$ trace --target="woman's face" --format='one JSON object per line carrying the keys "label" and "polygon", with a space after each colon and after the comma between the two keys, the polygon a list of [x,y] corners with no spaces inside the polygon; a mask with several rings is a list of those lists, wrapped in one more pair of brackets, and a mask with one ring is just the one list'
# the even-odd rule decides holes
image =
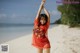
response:
{"label": "woman's face", "polygon": [[46,23],[46,21],[44,17],[41,17],[40,22],[42,25]]}

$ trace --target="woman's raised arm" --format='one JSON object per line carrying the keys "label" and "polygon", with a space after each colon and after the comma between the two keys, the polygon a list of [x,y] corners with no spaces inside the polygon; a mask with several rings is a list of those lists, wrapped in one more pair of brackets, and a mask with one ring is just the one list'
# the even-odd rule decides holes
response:
{"label": "woman's raised arm", "polygon": [[49,23],[50,21],[50,15],[48,11],[47,12],[46,8],[44,8],[44,11],[48,18]]}
{"label": "woman's raised arm", "polygon": [[43,8],[43,6],[45,2],[43,1],[42,1],[38,11],[36,17],[37,18],[38,18]]}

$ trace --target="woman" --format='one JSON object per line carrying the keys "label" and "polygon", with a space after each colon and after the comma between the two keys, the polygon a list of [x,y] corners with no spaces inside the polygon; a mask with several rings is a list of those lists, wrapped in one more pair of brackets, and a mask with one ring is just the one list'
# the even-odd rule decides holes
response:
{"label": "woman", "polygon": [[[43,48],[45,51],[45,53],[50,53],[50,43],[48,39],[48,35],[47,37],[48,34],[47,34],[50,22],[50,15],[46,9],[44,7],[45,0],[42,0],[41,4],[36,17],[34,23],[33,35],[32,44],[34,46],[38,49],[38,53],[43,53]],[[44,10],[45,14],[41,14],[42,8]]]}

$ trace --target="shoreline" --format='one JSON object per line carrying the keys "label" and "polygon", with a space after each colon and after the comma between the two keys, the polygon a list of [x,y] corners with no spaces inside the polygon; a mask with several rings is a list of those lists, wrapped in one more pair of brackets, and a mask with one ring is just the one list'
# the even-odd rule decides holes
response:
{"label": "shoreline", "polygon": [[[51,53],[80,53],[79,49],[80,51],[80,29],[74,28],[68,28],[68,26],[64,25],[56,25],[52,27],[51,25],[51,29],[50,27],[48,31],[48,36],[50,41],[51,47]],[[32,39],[32,33],[25,35],[17,38],[1,44],[8,44],[9,46],[9,53],[37,53],[36,48],[31,45],[32,41],[31,43]]]}

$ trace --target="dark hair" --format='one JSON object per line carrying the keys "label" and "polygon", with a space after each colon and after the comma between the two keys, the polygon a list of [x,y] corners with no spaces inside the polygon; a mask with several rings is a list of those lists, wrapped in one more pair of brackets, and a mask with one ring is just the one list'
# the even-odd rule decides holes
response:
{"label": "dark hair", "polygon": [[38,26],[40,26],[41,25],[40,21],[42,17],[45,18],[46,23],[42,25],[44,25],[47,23],[48,19],[47,15],[45,14],[40,14],[38,18]]}

